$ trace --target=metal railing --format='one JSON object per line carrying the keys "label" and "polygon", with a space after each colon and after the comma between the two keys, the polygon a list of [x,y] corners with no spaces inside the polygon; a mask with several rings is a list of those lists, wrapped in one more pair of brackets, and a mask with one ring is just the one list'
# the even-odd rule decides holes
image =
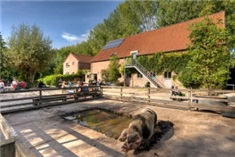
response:
{"label": "metal railing", "polygon": [[136,60],[133,60],[133,58],[130,62],[126,62],[125,66],[132,66],[136,68],[142,75],[146,77],[146,79],[150,82],[157,88],[165,88],[165,86],[156,78],[151,77],[154,75],[157,76],[157,75],[151,72],[150,72],[142,65]]}

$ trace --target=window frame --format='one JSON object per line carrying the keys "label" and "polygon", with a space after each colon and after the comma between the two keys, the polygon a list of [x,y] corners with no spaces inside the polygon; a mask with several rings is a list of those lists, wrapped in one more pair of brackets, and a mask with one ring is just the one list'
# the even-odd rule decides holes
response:
{"label": "window frame", "polygon": [[164,73],[164,79],[171,79],[172,77],[172,72],[167,71],[165,72]]}

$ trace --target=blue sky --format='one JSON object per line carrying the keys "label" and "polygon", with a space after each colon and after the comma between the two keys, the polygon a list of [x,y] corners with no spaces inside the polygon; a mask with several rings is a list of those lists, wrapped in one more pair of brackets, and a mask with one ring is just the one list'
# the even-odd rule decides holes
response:
{"label": "blue sky", "polygon": [[89,33],[98,23],[102,23],[104,19],[108,17],[111,12],[123,1],[119,0],[109,0],[103,1],[99,0],[87,1],[72,0],[68,1],[60,0],[54,1],[30,0],[0,0],[0,30],[3,37],[6,41],[11,34],[12,26],[16,26],[17,27],[21,24],[26,24],[31,26],[34,24],[40,28],[43,33],[45,37],[49,37],[53,41],[52,46],[54,48],[60,48],[66,46],[72,45],[86,40]]}

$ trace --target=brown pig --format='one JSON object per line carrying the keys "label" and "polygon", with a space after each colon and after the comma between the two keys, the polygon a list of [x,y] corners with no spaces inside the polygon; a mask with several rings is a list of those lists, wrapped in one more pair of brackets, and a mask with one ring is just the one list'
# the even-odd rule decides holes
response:
{"label": "brown pig", "polygon": [[146,109],[141,110],[134,118],[132,122],[129,124],[128,128],[124,129],[119,138],[117,139],[120,141],[124,142],[123,146],[122,147],[122,151],[127,152],[130,150],[134,150],[138,148],[141,144],[149,144],[149,140],[150,140],[154,133],[156,123],[157,119],[157,114],[152,110],[148,108],[144,108]]}

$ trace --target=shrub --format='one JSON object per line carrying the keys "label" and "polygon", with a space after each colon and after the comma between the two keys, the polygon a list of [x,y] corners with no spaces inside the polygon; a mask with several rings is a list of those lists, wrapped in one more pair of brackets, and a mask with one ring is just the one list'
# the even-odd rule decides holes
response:
{"label": "shrub", "polygon": [[46,85],[51,86],[57,86],[58,84],[59,79],[62,78],[63,80],[63,75],[59,74],[60,75],[50,75],[43,78],[43,81]]}

